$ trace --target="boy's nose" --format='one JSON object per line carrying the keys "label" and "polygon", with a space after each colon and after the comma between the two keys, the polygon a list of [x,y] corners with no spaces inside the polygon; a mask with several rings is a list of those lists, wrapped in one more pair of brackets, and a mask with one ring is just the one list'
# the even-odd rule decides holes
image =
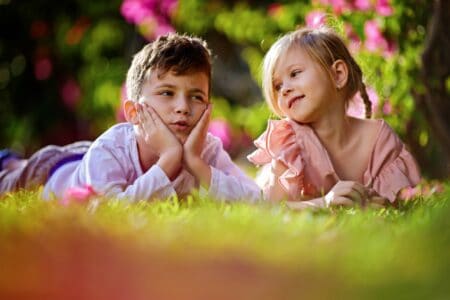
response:
{"label": "boy's nose", "polygon": [[189,115],[191,110],[190,111],[190,107],[188,99],[185,97],[179,97],[179,98],[176,104],[176,110],[175,108],[176,113],[184,114],[185,115]]}

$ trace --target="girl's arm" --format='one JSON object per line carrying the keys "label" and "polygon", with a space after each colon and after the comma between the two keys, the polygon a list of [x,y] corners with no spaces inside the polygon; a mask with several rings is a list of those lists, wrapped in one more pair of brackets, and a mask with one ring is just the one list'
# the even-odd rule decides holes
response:
{"label": "girl's arm", "polygon": [[287,166],[286,166],[281,162],[277,160],[272,160],[270,167],[268,181],[263,188],[265,196],[269,201],[273,202],[277,202],[289,199],[289,196],[286,190],[282,186],[279,181],[279,177],[287,170]]}
{"label": "girl's arm", "polygon": [[300,210],[307,208],[324,208],[332,206],[343,206],[350,207],[358,204],[364,207],[381,208],[385,206],[389,203],[389,200],[378,195],[369,195],[369,191],[364,186],[357,182],[351,181],[339,181],[325,196],[304,201],[287,201],[287,206],[293,209]]}

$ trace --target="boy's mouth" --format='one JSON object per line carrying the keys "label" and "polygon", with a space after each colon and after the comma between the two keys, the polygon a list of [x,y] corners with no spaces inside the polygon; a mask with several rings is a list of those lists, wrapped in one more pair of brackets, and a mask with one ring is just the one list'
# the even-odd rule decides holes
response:
{"label": "boy's mouth", "polygon": [[302,100],[305,96],[303,95],[299,96],[297,96],[290,99],[289,99],[288,103],[288,107],[289,109],[298,101]]}
{"label": "boy's mouth", "polygon": [[169,125],[177,131],[185,131],[189,129],[190,127],[188,122],[184,121],[175,121],[177,122],[173,122]]}

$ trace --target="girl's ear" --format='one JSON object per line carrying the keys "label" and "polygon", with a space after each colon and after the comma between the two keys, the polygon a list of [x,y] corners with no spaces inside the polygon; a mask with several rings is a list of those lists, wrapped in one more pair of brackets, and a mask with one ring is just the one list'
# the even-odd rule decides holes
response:
{"label": "girl's ear", "polygon": [[334,62],[332,66],[332,70],[337,90],[338,89],[339,90],[343,88],[344,88],[347,83],[348,79],[348,66],[343,60],[339,59]]}
{"label": "girl's ear", "polygon": [[130,100],[125,100],[124,105],[124,112],[126,120],[134,125],[136,125],[139,123],[136,106],[135,107],[136,103],[134,101]]}

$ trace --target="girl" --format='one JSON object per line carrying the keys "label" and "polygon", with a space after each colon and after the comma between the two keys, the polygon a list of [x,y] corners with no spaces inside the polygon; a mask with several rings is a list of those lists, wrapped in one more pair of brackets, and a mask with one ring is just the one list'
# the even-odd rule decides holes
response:
{"label": "girl", "polygon": [[367,118],[371,117],[371,106],[362,77],[361,69],[352,57],[341,38],[330,29],[299,29],[280,38],[270,49],[264,58],[263,69],[263,89],[265,97],[272,111],[279,116],[282,120],[269,120],[267,130],[254,142],[258,149],[248,157],[252,163],[263,166],[257,182],[262,186],[265,197],[272,201],[287,200],[288,206],[298,209],[309,207],[327,207],[331,205],[351,206],[357,203],[364,205],[368,203],[381,206],[388,200],[394,203],[400,190],[418,184],[420,177],[414,159],[394,132],[383,120],[360,119],[347,116],[346,111],[349,100],[359,91],[364,100]]}

